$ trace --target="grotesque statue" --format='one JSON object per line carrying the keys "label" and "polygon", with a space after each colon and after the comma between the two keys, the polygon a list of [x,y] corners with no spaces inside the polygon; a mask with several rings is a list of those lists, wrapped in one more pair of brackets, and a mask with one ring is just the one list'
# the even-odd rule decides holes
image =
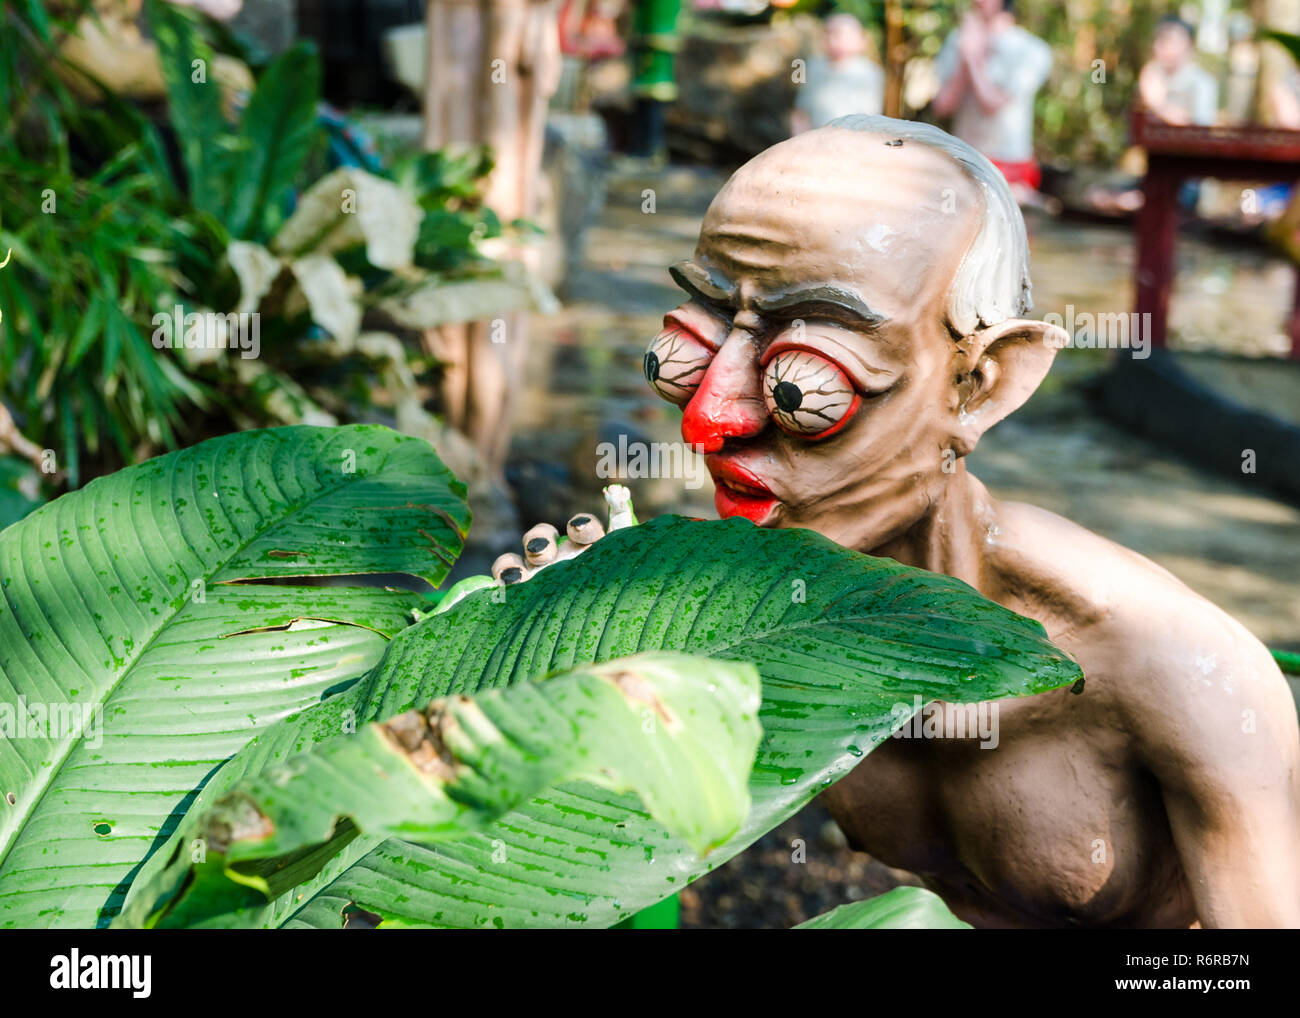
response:
{"label": "grotesque statue", "polygon": [[720,516],[744,516],[760,526],[807,526],[848,547],[960,578],[991,599],[1038,621],[1085,670],[1084,686],[998,703],[999,741],[991,752],[970,739],[889,739],[824,795],[852,845],[919,875],[966,920],[986,926],[1300,926],[1300,748],[1295,705],[1271,655],[1244,628],[1155,564],[1044,510],[995,500],[964,465],[984,431],[1025,403],[1067,338],[1058,327],[1024,317],[1030,296],[1025,228],[1005,180],[982,155],[934,127],[879,117],[853,116],[774,146],[742,167],[716,196],[705,217],[694,258],[670,270],[687,296],[646,352],[646,377],[659,394],[683,408],[682,437],[706,456]]}

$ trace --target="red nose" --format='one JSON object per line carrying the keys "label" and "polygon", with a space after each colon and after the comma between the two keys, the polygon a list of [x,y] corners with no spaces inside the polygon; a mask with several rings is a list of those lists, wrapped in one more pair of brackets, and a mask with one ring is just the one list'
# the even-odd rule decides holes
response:
{"label": "red nose", "polygon": [[758,366],[747,343],[728,342],[719,350],[694,396],[685,407],[681,429],[683,440],[703,454],[719,453],[727,438],[744,438],[758,435],[768,426],[769,418],[761,391]]}

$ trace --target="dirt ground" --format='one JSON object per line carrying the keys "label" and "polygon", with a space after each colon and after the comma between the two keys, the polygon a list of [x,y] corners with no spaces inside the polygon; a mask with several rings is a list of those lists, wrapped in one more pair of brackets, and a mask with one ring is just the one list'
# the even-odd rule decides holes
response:
{"label": "dirt ground", "polygon": [[[1209,473],[1101,419],[1084,396],[1085,381],[1104,366],[1105,353],[1066,349],[1031,403],[984,438],[970,466],[998,497],[1041,505],[1146,555],[1236,617],[1270,646],[1300,651],[1300,509],[1252,486],[1249,475],[1236,480]],[[602,219],[590,232],[585,268],[570,283],[562,312],[536,321],[528,371],[529,390],[520,408],[510,471],[523,519],[561,521],[576,511],[600,507],[597,444],[627,433],[629,440],[679,442],[679,411],[653,396],[641,378],[641,357],[666,311],[681,300],[665,274],[666,265],[691,255],[703,211],[723,177],[676,169],[647,179],[616,178]],[[785,927],[847,901],[872,896],[897,884],[901,874],[851,850],[816,802],[736,858],[681,893],[684,927]],[[1258,251],[1222,250],[1197,238],[1184,238],[1179,245],[1180,271],[1170,320],[1174,345],[1258,353],[1276,348],[1292,285],[1288,267]],[[1065,224],[1037,217],[1030,222],[1036,311],[1127,312],[1133,299],[1131,235],[1122,227]],[[641,518],[667,511],[713,516],[708,477],[693,491],[679,479],[642,480],[631,484]],[[642,212],[645,189],[655,190],[656,212]],[[791,861],[800,839],[807,861]]]}

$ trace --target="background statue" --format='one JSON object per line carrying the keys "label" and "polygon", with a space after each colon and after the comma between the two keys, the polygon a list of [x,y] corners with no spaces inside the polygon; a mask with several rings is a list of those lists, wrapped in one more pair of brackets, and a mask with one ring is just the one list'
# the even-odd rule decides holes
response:
{"label": "background statue", "polygon": [[[557,0],[430,0],[426,14],[428,55],[424,103],[424,147],[431,150],[462,144],[490,144],[496,160],[483,200],[504,222],[537,214],[547,102],[559,83],[560,65]],[[425,333],[426,348],[442,363],[441,404],[448,422],[472,439],[490,479],[503,486],[513,408],[527,347],[527,315],[511,311],[491,320],[439,327]],[[535,252],[522,248],[494,253],[532,263]]]}
{"label": "background statue", "polygon": [[635,103],[629,150],[630,156],[657,161],[666,159],[667,149],[665,116],[667,108],[679,96],[675,74],[675,58],[681,43],[678,28],[682,0],[633,0],[629,53],[633,77],[632,87]]}
{"label": "background statue", "polygon": [[1142,69],[1139,79],[1139,91],[1142,104],[1149,113],[1165,123],[1183,125],[1208,125],[1213,123],[1217,114],[1218,88],[1215,78],[1197,62],[1192,29],[1179,18],[1171,16],[1162,19],[1157,28],[1152,47],[1152,58]]}
{"label": "background statue", "polygon": [[932,106],[940,117],[953,116],[953,133],[993,161],[1023,200],[1040,187],[1042,174],[1033,153],[1034,98],[1051,73],[1052,48],[1016,23],[1012,0],[975,0],[959,26],[949,34],[937,58],[935,67],[942,84]]}
{"label": "background statue", "polygon": [[827,18],[824,24],[823,43],[824,56],[810,58],[807,67],[807,81],[798,87],[792,118],[792,134],[825,125],[841,116],[857,113],[880,114],[883,110],[886,74],[867,54],[870,40],[861,22],[853,14],[837,13]]}

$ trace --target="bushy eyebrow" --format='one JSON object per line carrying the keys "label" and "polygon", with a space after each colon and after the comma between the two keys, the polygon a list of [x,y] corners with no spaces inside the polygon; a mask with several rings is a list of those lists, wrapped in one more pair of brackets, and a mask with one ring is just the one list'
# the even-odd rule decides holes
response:
{"label": "bushy eyebrow", "polygon": [[671,265],[668,270],[670,276],[677,285],[688,294],[704,303],[726,309],[735,309],[739,289],[734,287],[728,290],[715,283],[706,272],[694,263],[688,260]]}
{"label": "bushy eyebrow", "polygon": [[800,290],[769,299],[756,298],[753,302],[754,309],[763,314],[780,313],[782,317],[795,318],[813,318],[826,315],[828,309],[833,313],[845,316],[864,330],[874,330],[889,320],[887,316],[873,309],[857,296],[849,291],[829,286],[820,286]]}
{"label": "bushy eyebrow", "polygon": [[[752,303],[755,310],[761,314],[779,314],[784,318],[807,318],[826,317],[828,312],[835,317],[843,317],[864,330],[873,330],[888,321],[888,316],[873,309],[852,292],[834,286],[816,286],[795,291],[772,298],[755,298]],[[702,269],[693,262],[683,261],[669,267],[669,274],[676,284],[690,296],[708,305],[733,310],[738,306],[738,288],[727,289],[719,285]]]}

